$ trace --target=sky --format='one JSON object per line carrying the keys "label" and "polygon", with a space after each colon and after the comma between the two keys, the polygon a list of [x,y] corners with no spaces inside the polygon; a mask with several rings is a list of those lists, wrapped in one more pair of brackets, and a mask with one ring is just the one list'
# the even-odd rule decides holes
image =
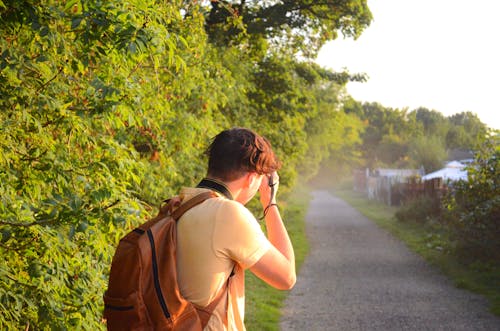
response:
{"label": "sky", "polygon": [[347,39],[340,35],[338,39],[330,42],[323,46],[316,60],[319,65],[338,71],[346,69],[351,73],[366,73],[369,79],[364,83],[348,82],[347,91],[354,99],[364,102],[377,102],[386,107],[411,110],[422,107],[438,111],[446,116],[465,111],[473,111],[486,125],[500,130],[500,0],[368,0],[368,5],[374,18],[371,24],[357,40]]}

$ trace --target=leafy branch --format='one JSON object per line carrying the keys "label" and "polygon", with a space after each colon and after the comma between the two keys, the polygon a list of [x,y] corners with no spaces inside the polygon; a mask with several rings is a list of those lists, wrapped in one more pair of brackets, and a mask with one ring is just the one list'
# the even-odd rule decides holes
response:
{"label": "leafy branch", "polygon": [[36,92],[37,94],[39,93],[47,87],[51,82],[55,80],[64,69],[63,65],[62,67],[61,65],[58,69],[57,73],[50,79],[41,86],[40,86]]}
{"label": "leafy branch", "polygon": [[55,223],[59,219],[43,219],[45,220],[40,220],[32,222],[14,222],[10,221],[0,220],[0,225],[6,225],[14,227],[30,227],[38,225],[46,225]]}

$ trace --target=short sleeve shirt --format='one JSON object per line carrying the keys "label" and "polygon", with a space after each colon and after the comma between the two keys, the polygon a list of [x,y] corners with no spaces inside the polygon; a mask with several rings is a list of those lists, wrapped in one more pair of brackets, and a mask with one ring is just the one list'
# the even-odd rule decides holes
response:
{"label": "short sleeve shirt", "polygon": [[[244,315],[244,270],[254,265],[269,249],[271,245],[257,221],[250,211],[240,203],[221,196],[207,200],[186,212],[178,222],[177,233],[177,255],[179,286],[182,294],[190,301],[200,306],[207,306],[227,284],[227,280],[233,269],[235,274],[231,278],[228,298],[223,299],[214,312],[205,330],[246,330],[243,323]],[[181,197],[185,202],[196,195],[208,191],[203,188],[184,188],[181,192]]]}

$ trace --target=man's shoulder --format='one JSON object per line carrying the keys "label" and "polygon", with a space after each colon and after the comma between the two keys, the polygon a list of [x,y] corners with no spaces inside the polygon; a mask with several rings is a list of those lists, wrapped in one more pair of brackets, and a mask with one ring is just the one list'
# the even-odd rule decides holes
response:
{"label": "man's shoulder", "polygon": [[244,225],[246,227],[257,222],[254,216],[245,206],[240,203],[236,201],[226,199],[222,199],[218,201],[219,207],[217,211],[216,218],[219,222],[230,222],[234,226],[240,226]]}
{"label": "man's shoulder", "polygon": [[219,204],[222,208],[224,212],[245,213],[249,213],[248,209],[243,205],[239,202],[232,200],[231,200],[224,198],[215,198],[214,201],[215,203]]}

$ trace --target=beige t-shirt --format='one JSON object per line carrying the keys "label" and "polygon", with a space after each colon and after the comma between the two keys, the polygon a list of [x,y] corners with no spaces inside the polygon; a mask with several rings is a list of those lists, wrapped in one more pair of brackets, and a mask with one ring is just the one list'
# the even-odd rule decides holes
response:
{"label": "beige t-shirt", "polygon": [[[254,264],[267,252],[271,245],[252,213],[240,203],[219,195],[219,197],[207,200],[187,211],[178,222],[177,233],[177,246],[178,280],[181,293],[190,301],[200,306],[206,306],[213,300],[226,284],[229,276],[234,269],[235,274],[231,278],[228,298],[223,298],[216,308],[205,330],[245,330],[244,319],[245,292],[244,283],[244,270],[249,268]],[[209,190],[202,188],[183,188],[180,195],[184,202],[195,196]]]}

